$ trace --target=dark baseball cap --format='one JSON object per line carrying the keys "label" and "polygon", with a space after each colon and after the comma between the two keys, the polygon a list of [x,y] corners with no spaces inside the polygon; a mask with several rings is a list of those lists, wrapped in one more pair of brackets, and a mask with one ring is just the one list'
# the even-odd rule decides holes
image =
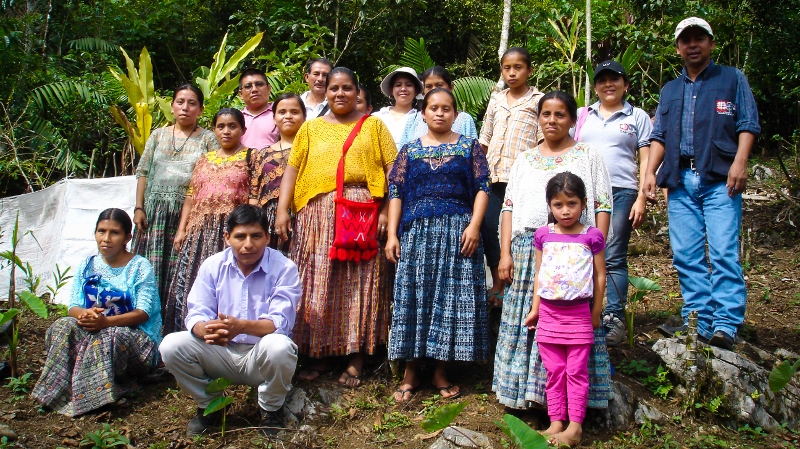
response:
{"label": "dark baseball cap", "polygon": [[596,79],[601,72],[606,71],[611,71],[620,75],[627,76],[624,68],[619,62],[612,60],[607,60],[597,65],[595,69],[593,78]]}

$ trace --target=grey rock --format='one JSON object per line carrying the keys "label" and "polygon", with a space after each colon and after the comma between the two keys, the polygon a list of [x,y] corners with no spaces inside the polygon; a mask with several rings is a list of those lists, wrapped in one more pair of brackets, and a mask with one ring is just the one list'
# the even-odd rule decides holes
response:
{"label": "grey rock", "polygon": [[323,405],[330,406],[334,404],[339,404],[343,398],[341,393],[337,391],[320,388],[317,392],[320,401]]}
{"label": "grey rock", "polygon": [[667,420],[667,416],[657,408],[642,401],[640,401],[634,415],[635,422],[640,425],[648,421],[659,424],[664,424]]}
{"label": "grey rock", "polygon": [[465,428],[454,426],[450,426],[443,430],[441,435],[430,447],[430,449],[447,449],[470,448],[474,448],[491,449],[492,447],[490,440],[486,435]]}
{"label": "grey rock", "polygon": [[610,429],[627,429],[634,420],[634,411],[637,403],[635,395],[631,389],[624,384],[612,381],[612,397],[609,402],[609,406],[605,411],[605,426]]}
{"label": "grey rock", "polygon": [[5,425],[0,425],[0,438],[5,437],[10,441],[14,441],[17,439],[17,435],[9,426]]}
{"label": "grey rock", "polygon": [[786,359],[794,360],[800,358],[797,354],[793,352],[783,348],[779,348],[774,353],[777,358],[783,360],[788,360]]}
{"label": "grey rock", "polygon": [[767,179],[774,178],[774,174],[772,170],[768,167],[760,164],[755,164],[752,168],[753,177],[758,180],[762,180]]}
{"label": "grey rock", "polygon": [[[723,407],[737,420],[749,424],[753,427],[759,426],[766,430],[776,430],[781,423],[787,423],[789,428],[797,429],[800,424],[800,386],[796,380],[791,381],[783,390],[773,393],[769,388],[768,371],[739,353],[701,344],[696,354],[698,376],[697,381],[702,400],[709,400],[720,396],[724,397]],[[673,373],[685,382],[692,368],[686,365],[686,345],[681,338],[660,339],[654,344],[653,349]]]}
{"label": "grey rock", "polygon": [[302,417],[306,417],[315,414],[316,410],[314,405],[304,390],[300,388],[294,388],[288,393],[283,407],[294,415]]}

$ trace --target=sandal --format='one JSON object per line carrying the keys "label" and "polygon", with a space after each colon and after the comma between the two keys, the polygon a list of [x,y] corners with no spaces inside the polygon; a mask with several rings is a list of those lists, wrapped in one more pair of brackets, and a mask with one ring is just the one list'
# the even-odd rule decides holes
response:
{"label": "sandal", "polygon": [[[419,387],[417,385],[416,387],[412,387],[404,389],[399,387],[394,391],[395,395],[393,397],[396,403],[405,403],[410,401],[413,395],[417,391]],[[401,394],[400,395],[400,400],[397,399],[397,393]],[[407,394],[410,396],[406,399]]]}
{"label": "sandal", "polygon": [[339,379],[339,383],[354,389],[359,387],[363,380],[362,375],[363,377],[363,372],[359,375],[352,375],[349,371],[345,370],[342,375]]}
{"label": "sandal", "polygon": [[[487,302],[490,307],[499,307],[503,303],[504,297],[504,293],[500,291],[493,292],[489,292],[487,296]],[[494,296],[495,300],[491,300]]]}
{"label": "sandal", "polygon": [[[446,400],[450,400],[455,399],[461,396],[461,392],[459,387],[453,384],[445,386],[435,386],[439,393],[442,398]],[[458,388],[458,391],[454,393],[451,393],[451,389]],[[446,396],[442,393],[447,393],[447,396]]]}

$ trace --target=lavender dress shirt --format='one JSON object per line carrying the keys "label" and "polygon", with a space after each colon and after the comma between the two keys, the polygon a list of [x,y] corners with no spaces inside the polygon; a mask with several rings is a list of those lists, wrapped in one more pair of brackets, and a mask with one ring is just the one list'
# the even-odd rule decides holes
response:
{"label": "lavender dress shirt", "polygon": [[[282,334],[291,338],[296,315],[296,306],[300,298],[302,290],[296,265],[278,251],[267,248],[258,266],[249,275],[244,276],[237,264],[230,247],[204,260],[187,299],[188,312],[185,322],[186,328],[191,331],[198,322],[216,319],[220,313],[248,320],[270,319],[276,327],[275,333]],[[241,334],[230,340],[235,343],[256,344],[261,337]]]}

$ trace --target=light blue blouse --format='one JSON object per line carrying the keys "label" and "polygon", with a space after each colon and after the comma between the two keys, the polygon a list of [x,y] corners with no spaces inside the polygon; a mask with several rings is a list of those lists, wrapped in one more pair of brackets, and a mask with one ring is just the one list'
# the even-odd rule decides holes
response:
{"label": "light blue blouse", "polygon": [[90,257],[83,261],[79,266],[72,286],[69,307],[84,307],[83,284],[83,275],[86,270],[90,274],[97,274],[101,276],[100,287],[113,288],[127,291],[131,294],[133,307],[143,311],[149,316],[148,320],[138,326],[156,345],[160,344],[162,320],[161,315],[161,306],[155,276],[150,262],[142,256],[136,255],[123,267],[113,268],[108,265],[99,257],[93,257],[93,266],[85,270]]}

